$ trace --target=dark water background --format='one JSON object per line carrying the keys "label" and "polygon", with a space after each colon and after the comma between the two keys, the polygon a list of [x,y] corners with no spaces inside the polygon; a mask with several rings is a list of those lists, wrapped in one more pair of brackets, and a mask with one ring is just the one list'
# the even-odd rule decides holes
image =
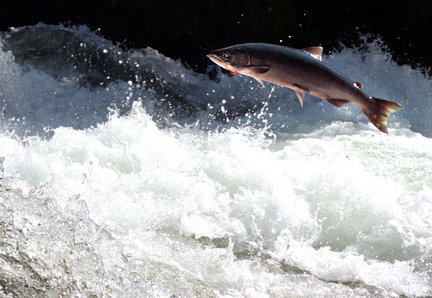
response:
{"label": "dark water background", "polygon": [[[363,1],[54,1],[0,1],[0,296],[33,297],[288,297],[431,297],[432,291],[432,86],[430,77],[431,2]],[[357,107],[350,105],[337,109],[321,99],[308,96],[302,109],[293,90],[267,84],[263,87],[251,78],[226,76],[204,56],[208,50],[252,40],[301,47],[322,45],[325,49],[324,61],[365,86],[366,93],[401,103],[405,108],[389,118],[389,135],[378,132]]]}
{"label": "dark water background", "polygon": [[10,26],[17,27],[36,24],[40,22],[56,25],[60,23],[68,25],[84,24],[94,31],[100,29],[101,34],[106,38],[120,44],[125,48],[143,48],[149,46],[174,59],[179,59],[195,71],[204,72],[210,63],[204,55],[207,51],[236,43],[251,42],[265,42],[300,47],[322,45],[326,53],[343,45],[363,45],[359,39],[360,34],[369,34],[372,39],[380,37],[398,63],[430,68],[432,64],[430,48],[432,41],[432,1],[324,1],[274,0],[270,1],[250,0],[229,1],[225,0],[192,1],[158,0],[128,0],[74,1],[0,1],[0,31],[6,31]]}

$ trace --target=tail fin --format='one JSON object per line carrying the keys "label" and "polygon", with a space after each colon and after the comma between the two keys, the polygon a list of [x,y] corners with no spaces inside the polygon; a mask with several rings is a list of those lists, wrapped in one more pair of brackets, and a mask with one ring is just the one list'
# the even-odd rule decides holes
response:
{"label": "tail fin", "polygon": [[387,133],[387,117],[394,112],[403,108],[400,104],[393,102],[373,97],[371,98],[375,101],[375,105],[371,107],[363,109],[363,111],[369,120],[382,132]]}

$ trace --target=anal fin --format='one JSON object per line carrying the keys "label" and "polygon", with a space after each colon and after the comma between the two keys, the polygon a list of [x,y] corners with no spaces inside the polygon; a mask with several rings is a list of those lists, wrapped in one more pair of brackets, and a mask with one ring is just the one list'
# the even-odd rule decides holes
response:
{"label": "anal fin", "polygon": [[339,108],[343,105],[349,103],[349,101],[348,100],[340,99],[326,99],[328,102],[335,106]]}

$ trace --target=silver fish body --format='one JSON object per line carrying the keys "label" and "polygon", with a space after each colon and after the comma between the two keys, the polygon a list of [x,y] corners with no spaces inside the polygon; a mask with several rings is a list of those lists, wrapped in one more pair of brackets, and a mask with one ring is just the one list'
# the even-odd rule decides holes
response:
{"label": "silver fish body", "polygon": [[351,103],[361,108],[369,120],[381,131],[387,133],[387,117],[393,112],[403,108],[399,104],[370,96],[364,93],[360,83],[354,82],[327,64],[321,61],[322,47],[314,47],[303,49],[297,49],[276,45],[257,43],[249,43],[232,46],[214,51],[207,55],[213,62],[235,74],[242,74],[250,76],[261,82],[265,81],[294,89],[302,106],[305,92],[325,99],[335,106],[340,107],[344,104]]}

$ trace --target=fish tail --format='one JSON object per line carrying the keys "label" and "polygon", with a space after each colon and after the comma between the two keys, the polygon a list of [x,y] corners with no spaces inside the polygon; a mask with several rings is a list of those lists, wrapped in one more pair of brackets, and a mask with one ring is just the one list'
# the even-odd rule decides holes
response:
{"label": "fish tail", "polygon": [[372,97],[373,102],[370,106],[363,109],[364,113],[371,122],[382,132],[387,133],[387,117],[394,112],[403,108],[400,104],[378,98]]}

